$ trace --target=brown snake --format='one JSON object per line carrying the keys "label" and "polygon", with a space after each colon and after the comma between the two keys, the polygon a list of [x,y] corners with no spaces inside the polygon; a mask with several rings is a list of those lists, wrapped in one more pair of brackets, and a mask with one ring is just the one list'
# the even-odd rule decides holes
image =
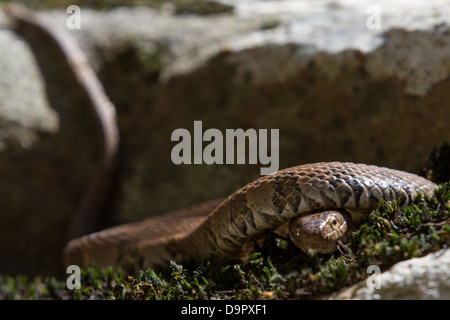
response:
{"label": "brown snake", "polygon": [[[324,162],[288,168],[260,178],[238,190],[223,201],[213,201],[158,217],[153,217],[140,222],[123,225],[84,236],[69,242],[65,250],[65,266],[72,264],[80,265],[94,263],[99,267],[108,266],[130,269],[167,267],[170,259],[181,263],[192,260],[204,260],[218,252],[225,256],[244,258],[251,252],[255,241],[263,239],[269,231],[274,231],[284,237],[289,237],[293,243],[303,250],[314,249],[323,253],[335,252],[338,241],[345,241],[360,218],[378,206],[381,200],[390,201],[398,200],[402,206],[410,204],[419,191],[430,196],[438,185],[426,179],[407,172],[362,164],[335,162]],[[44,30],[60,46],[91,99],[104,130],[105,150],[102,174],[108,173],[117,149],[118,138],[113,107],[101,89],[99,82],[83,58],[81,63],[73,63],[73,47],[64,46],[65,40],[44,26],[28,12],[14,9],[8,9],[9,15],[19,22]],[[74,49],[77,56],[84,57],[79,49]],[[94,191],[98,189],[99,183],[95,184]],[[90,211],[83,210],[83,217]]]}
{"label": "brown snake", "polygon": [[[192,210],[183,211],[105,230],[71,241],[66,248],[66,264],[83,264],[95,262],[97,265],[129,268],[160,268],[168,265],[169,260],[180,262],[195,260],[204,260],[217,252],[225,256],[244,258],[253,250],[254,241],[262,239],[270,231],[275,231],[290,238],[292,242],[305,251],[311,248],[323,253],[334,253],[338,241],[345,241],[361,215],[366,215],[379,204],[381,200],[390,201],[398,200],[400,205],[409,205],[419,192],[431,196],[437,185],[426,179],[410,173],[381,167],[360,164],[337,162],[325,162],[298,166],[281,170],[274,174],[261,177],[238,190],[214,208],[217,203],[209,203]],[[189,212],[196,212],[197,216],[193,216]]]}

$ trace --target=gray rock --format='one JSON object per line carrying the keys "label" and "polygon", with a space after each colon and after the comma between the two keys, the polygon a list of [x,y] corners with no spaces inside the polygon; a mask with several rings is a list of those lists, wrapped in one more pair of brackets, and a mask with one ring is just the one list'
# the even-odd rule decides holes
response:
{"label": "gray rock", "polygon": [[[234,14],[207,16],[176,16],[169,11],[165,12],[143,7],[133,8],[120,7],[104,14],[83,8],[82,32],[71,31],[86,49],[97,47],[112,48],[131,40],[142,56],[153,55],[158,49],[158,43],[165,43],[161,76],[165,80],[172,76],[188,73],[203,65],[207,60],[225,50],[236,52],[249,49],[276,45],[281,51],[287,44],[294,44],[303,48],[293,58],[294,68],[278,68],[275,73],[266,71],[268,82],[277,81],[281,75],[288,76],[310,59],[304,59],[322,52],[337,54],[349,50],[357,50],[366,54],[374,53],[369,59],[367,69],[374,78],[395,77],[406,81],[406,93],[423,96],[431,86],[448,77],[449,71],[446,61],[448,50],[448,38],[446,34],[450,5],[445,1],[437,1],[431,5],[426,1],[416,1],[395,6],[388,1],[378,1],[375,5],[370,1],[349,2],[345,1],[266,1],[256,0],[242,1],[228,0],[221,2],[235,7]],[[55,11],[42,14],[57,27],[65,28],[66,13]],[[274,61],[270,64],[275,68],[278,64]],[[257,84],[261,81],[256,75]]]}
{"label": "gray rock", "polygon": [[48,133],[48,134],[55,133],[59,127],[59,119],[57,113],[49,106],[46,95],[44,82],[40,73],[37,67],[35,59],[26,43],[11,31],[5,28],[4,21],[5,18],[0,14],[0,93],[0,150],[7,148],[8,142],[17,144],[24,148],[29,148],[36,139],[37,132]]}
{"label": "gray rock", "polygon": [[[359,299],[370,300],[413,299],[439,299],[446,300],[450,299],[450,249],[444,249],[442,250],[422,257],[400,262],[378,276],[379,289],[372,285],[372,280],[364,281],[341,291],[328,298],[334,299]],[[368,286],[367,282],[370,282]]]}

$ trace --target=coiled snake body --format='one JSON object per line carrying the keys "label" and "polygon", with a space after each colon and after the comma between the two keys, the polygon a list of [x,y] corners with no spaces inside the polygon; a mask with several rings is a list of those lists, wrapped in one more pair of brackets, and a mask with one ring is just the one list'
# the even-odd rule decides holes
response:
{"label": "coiled snake body", "polygon": [[410,173],[371,165],[336,162],[326,162],[297,166],[279,171],[274,174],[261,177],[235,192],[216,207],[217,202],[210,202],[195,208],[145,220],[138,223],[123,225],[96,233],[71,241],[66,248],[66,264],[84,264],[93,262],[101,266],[156,268],[167,266],[170,259],[181,263],[188,260],[203,260],[218,252],[225,256],[244,258],[251,252],[254,241],[264,238],[268,231],[275,230],[282,235],[289,236],[292,241],[303,250],[315,249],[323,253],[332,253],[336,248],[337,241],[345,241],[354,225],[361,215],[366,215],[379,204],[381,200],[390,201],[399,200],[400,205],[409,205],[418,193],[431,195],[437,185],[426,179]]}

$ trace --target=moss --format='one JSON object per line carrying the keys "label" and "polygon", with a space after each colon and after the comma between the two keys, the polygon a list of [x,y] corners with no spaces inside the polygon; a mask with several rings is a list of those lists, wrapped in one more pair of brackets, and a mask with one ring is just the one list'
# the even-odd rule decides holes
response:
{"label": "moss", "polygon": [[368,275],[366,271],[368,266],[376,265],[385,270],[399,261],[425,255],[450,245],[450,212],[448,204],[450,200],[450,184],[443,184],[431,199],[419,195],[412,205],[402,208],[396,203],[382,203],[353,234],[350,242],[345,245],[341,244],[337,253],[333,255],[324,255],[311,251],[308,255],[301,252],[288,241],[280,241],[270,234],[265,242],[245,263],[216,255],[209,261],[193,266],[184,266],[172,262],[169,269],[165,272],[157,273],[151,269],[143,270],[136,274],[124,276],[120,270],[114,271],[110,268],[102,271],[95,267],[83,268],[81,272],[81,290],[67,290],[64,280],[37,277],[31,280],[23,276],[0,276],[0,299],[113,299],[117,300],[164,299],[302,299],[318,297],[365,279]]}

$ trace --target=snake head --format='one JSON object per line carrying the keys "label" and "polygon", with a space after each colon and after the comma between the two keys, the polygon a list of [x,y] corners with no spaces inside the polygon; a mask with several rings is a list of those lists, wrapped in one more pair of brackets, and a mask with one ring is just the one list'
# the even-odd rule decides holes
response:
{"label": "snake head", "polygon": [[352,216],[345,210],[333,210],[329,211],[323,211],[300,216],[290,221],[289,226],[289,236],[293,243],[307,254],[309,249],[317,250],[319,253],[330,254],[336,250],[338,241],[345,241],[351,233],[353,226]]}

